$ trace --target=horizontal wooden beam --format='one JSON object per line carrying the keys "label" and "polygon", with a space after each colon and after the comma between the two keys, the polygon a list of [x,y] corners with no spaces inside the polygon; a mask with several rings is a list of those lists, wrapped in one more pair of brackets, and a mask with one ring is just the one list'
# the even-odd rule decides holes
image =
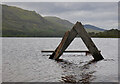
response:
{"label": "horizontal wooden beam", "polygon": [[[84,52],[91,53],[89,51],[85,50],[81,51],[77,50],[66,50],[68,51],[64,51],[62,52],[69,53],[80,53]],[[44,50],[40,52],[44,53],[51,53],[55,51],[53,50]],[[100,50],[99,52],[101,52]]]}

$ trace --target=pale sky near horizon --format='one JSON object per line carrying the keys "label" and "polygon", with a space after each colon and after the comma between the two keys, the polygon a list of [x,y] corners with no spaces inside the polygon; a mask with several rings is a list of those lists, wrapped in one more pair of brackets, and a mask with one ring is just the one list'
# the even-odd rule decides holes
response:
{"label": "pale sky near horizon", "polygon": [[63,19],[69,20],[70,22],[75,23],[77,21],[79,21],[83,23],[84,24],[89,24],[94,25],[101,28],[107,29],[118,28],[118,3],[116,2],[6,2],[2,3],[5,4],[19,7],[25,9],[35,11],[41,15],[44,16],[55,16],[59,17]]}

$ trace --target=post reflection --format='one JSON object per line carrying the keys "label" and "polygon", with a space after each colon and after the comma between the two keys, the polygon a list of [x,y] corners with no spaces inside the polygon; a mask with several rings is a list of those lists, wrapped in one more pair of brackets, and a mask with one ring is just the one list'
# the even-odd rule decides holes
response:
{"label": "post reflection", "polygon": [[76,63],[71,62],[61,59],[60,58],[57,62],[63,70],[62,77],[61,78],[61,82],[70,83],[75,83],[79,82],[84,83],[88,83],[88,84],[97,77],[94,76],[95,71],[96,72],[94,68],[91,68],[91,66],[96,64],[96,62],[92,60],[85,62],[81,62],[78,64],[74,64]]}

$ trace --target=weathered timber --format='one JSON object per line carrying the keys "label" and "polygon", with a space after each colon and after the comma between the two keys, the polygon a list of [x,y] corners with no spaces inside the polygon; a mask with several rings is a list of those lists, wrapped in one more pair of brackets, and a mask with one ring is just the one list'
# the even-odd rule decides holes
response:
{"label": "weathered timber", "polygon": [[[66,50],[68,51],[63,51],[63,53],[85,53],[86,56],[90,54],[92,54],[88,51],[84,50],[81,51],[77,50]],[[40,52],[45,53],[53,53],[55,51],[51,50],[43,50]],[[100,50],[99,52],[101,52]]]}
{"label": "weathered timber", "polygon": [[[89,51],[85,50],[81,51],[77,50],[69,50],[65,51],[62,52],[66,53],[79,53],[86,52],[91,53]],[[55,51],[51,50],[43,50],[40,52],[45,53],[53,53]]]}
{"label": "weathered timber", "polygon": [[104,59],[95,45],[89,35],[86,31],[83,26],[80,22],[77,22],[73,27],[71,30],[71,31],[66,32],[62,40],[59,45],[49,58],[51,59],[58,60],[61,55],[62,55],[66,48],[67,48],[77,35],[78,34],[81,38],[87,47],[89,51],[92,55],[95,61],[98,61]]}
{"label": "weathered timber", "polygon": [[56,49],[54,53],[53,51],[53,54],[48,58],[58,60],[61,55],[62,55],[65,50],[73,40],[76,36],[77,34],[77,32],[73,29],[70,31],[66,32],[61,42],[57,48]]}
{"label": "weathered timber", "polygon": [[62,55],[65,50],[70,44],[74,39],[76,37],[77,33],[73,28],[69,33],[69,34],[66,39],[64,43],[62,43],[62,47],[61,47],[60,52],[56,57],[55,55],[55,60],[58,60],[61,55]]}
{"label": "weathered timber", "polygon": [[60,43],[56,49],[52,54],[53,55],[50,55],[49,59],[55,59],[56,55],[57,57],[59,52],[60,54],[60,51],[67,38],[69,34],[69,31],[65,32],[65,34]]}
{"label": "weathered timber", "polygon": [[84,26],[79,22],[77,22],[75,26],[76,27],[74,27],[78,34],[81,38],[85,44],[92,55],[95,61],[98,61],[103,59],[103,56],[102,56],[97,48],[92,40],[89,35],[84,28]]}

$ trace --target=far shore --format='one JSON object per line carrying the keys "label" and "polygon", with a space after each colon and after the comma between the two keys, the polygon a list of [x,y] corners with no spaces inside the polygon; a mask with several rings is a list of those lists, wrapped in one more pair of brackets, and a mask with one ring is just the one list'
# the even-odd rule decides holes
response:
{"label": "far shore", "polygon": [[[63,38],[60,36],[55,36],[57,37],[53,36],[49,37],[51,36],[48,36],[37,37],[31,36],[22,36],[24,37],[18,36],[6,36],[8,37],[2,36],[3,37],[0,36],[2,38]],[[90,37],[93,38],[120,38],[120,37]],[[80,37],[75,37],[78,38],[82,38]]]}

